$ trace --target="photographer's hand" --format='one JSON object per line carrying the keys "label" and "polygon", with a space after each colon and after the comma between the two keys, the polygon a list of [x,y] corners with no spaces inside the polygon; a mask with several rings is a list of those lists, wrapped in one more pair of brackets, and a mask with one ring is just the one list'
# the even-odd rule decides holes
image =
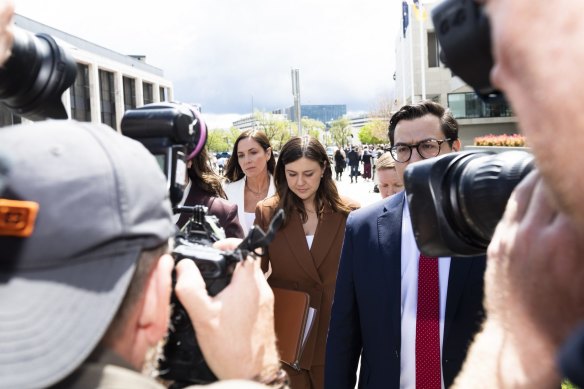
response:
{"label": "photographer's hand", "polygon": [[456,381],[457,387],[559,387],[560,378],[555,365],[557,349],[584,316],[584,286],[581,282],[584,276],[582,257],[584,250],[584,235],[568,217],[557,209],[544,182],[540,178],[537,172],[532,172],[516,189],[510,199],[504,216],[496,230],[488,250],[487,272],[485,276],[485,300],[487,316],[483,331],[477,337],[470,350],[462,372]]}
{"label": "photographer's hand", "polygon": [[[181,261],[177,266],[177,281],[175,289],[176,294],[187,311],[196,330],[197,340],[209,366],[219,379],[243,378],[248,379],[269,375],[279,369],[279,360],[275,340],[273,309],[274,301],[273,293],[268,285],[260,268],[260,261],[249,258],[237,265],[230,284],[215,297],[210,297],[207,293],[204,282],[195,264],[191,261]],[[241,240],[236,239],[228,239],[216,243],[215,246],[222,249],[234,249]]]}
{"label": "photographer's hand", "polygon": [[0,67],[9,58],[11,54],[11,50],[13,42],[13,26],[12,19],[14,12],[14,6],[12,0],[0,0]]}

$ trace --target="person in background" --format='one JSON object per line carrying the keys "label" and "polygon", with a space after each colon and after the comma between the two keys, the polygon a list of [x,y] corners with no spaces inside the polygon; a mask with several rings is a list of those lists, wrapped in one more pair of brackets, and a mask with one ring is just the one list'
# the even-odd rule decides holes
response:
{"label": "person in background", "polygon": [[353,178],[355,179],[355,183],[358,182],[359,169],[360,161],[360,156],[357,151],[357,147],[353,146],[347,155],[348,163],[350,167],[350,171],[351,183],[353,183]]}
{"label": "person in background", "polygon": [[389,152],[381,155],[375,162],[375,169],[377,172],[377,185],[382,199],[386,198],[403,190],[404,186],[400,179],[400,178],[395,166],[395,162],[390,153]]}
{"label": "person in background", "polygon": [[342,179],[342,174],[345,168],[346,164],[346,157],[344,152],[340,147],[335,151],[334,156],[335,169],[336,177],[336,181],[341,181]]}
{"label": "person in background", "polygon": [[262,267],[266,272],[270,264],[272,272],[268,280],[270,286],[307,292],[310,296],[310,306],[316,309],[316,315],[300,361],[298,370],[285,366],[294,389],[322,389],[324,384],[324,363],[325,345],[330,316],[331,307],[343,237],[345,222],[350,211],[357,208],[358,204],[339,195],[332,177],[332,172],[326,151],[320,142],[313,137],[293,137],[282,147],[275,174],[276,195],[259,202],[256,209],[256,223],[265,230],[276,211],[283,209],[285,213],[285,221],[282,227],[277,231],[262,260]]}
{"label": "person in background", "polygon": [[374,158],[372,152],[369,151],[369,147],[368,146],[364,146],[363,151],[363,153],[361,157],[361,160],[363,164],[363,178],[366,182],[367,181],[372,178],[372,163]]}
{"label": "person in background", "polygon": [[268,139],[264,132],[259,130],[248,130],[241,133],[235,141],[231,157],[228,161],[225,174],[227,181],[223,187],[229,201],[237,204],[239,221],[244,233],[246,234],[254,223],[256,205],[259,201],[271,196],[275,193],[275,189],[273,177],[275,162],[273,151]]}
{"label": "person in background", "polygon": [[[203,148],[200,153],[187,163],[188,184],[185,190],[184,196],[178,206],[189,206],[202,205],[208,208],[208,215],[217,217],[219,226],[223,228],[227,238],[243,238],[244,236],[242,228],[239,222],[237,205],[226,200],[227,197],[223,189],[221,179],[211,167],[209,163],[207,149]],[[188,213],[181,213],[176,221],[177,227],[182,228],[193,214]]]}
{"label": "person in background", "polygon": [[[327,343],[325,370],[325,388],[330,389],[354,389],[358,364],[360,357],[359,387],[365,389],[449,388],[461,366],[473,337],[480,327],[484,313],[482,303],[485,256],[469,257],[429,257],[420,252],[415,242],[407,199],[404,191],[351,213],[346,223],[345,235],[338,273]],[[401,180],[407,165],[459,150],[458,124],[449,111],[431,100],[418,103],[401,107],[390,119],[389,138],[392,145],[391,154],[396,162],[396,168]]]}

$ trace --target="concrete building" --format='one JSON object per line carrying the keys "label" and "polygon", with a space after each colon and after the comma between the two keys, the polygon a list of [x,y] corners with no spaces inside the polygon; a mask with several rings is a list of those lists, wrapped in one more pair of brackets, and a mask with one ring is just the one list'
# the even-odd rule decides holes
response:
{"label": "concrete building", "polygon": [[[74,84],[63,95],[63,102],[70,118],[82,121],[104,123],[119,131],[121,120],[125,110],[139,107],[148,103],[173,100],[173,86],[171,81],[165,78],[162,70],[146,63],[144,56],[133,56],[121,54],[45,25],[20,15],[15,15],[14,19],[16,26],[33,33],[45,33],[51,35],[59,45],[68,51],[76,61],[78,73]],[[8,125],[26,120],[13,115],[4,107],[0,113],[0,125]]]}
{"label": "concrete building", "polygon": [[[405,39],[401,28],[396,37],[396,42],[395,105],[396,109],[405,104],[421,101],[424,97],[449,107],[460,126],[459,136],[464,146],[472,145],[475,137],[488,134],[509,134],[518,133],[517,120],[508,104],[504,102],[486,104],[460,78],[453,76],[450,70],[439,60],[440,48],[430,14],[432,9],[436,4],[425,4],[427,17],[421,21],[416,18],[413,5],[409,5],[409,25],[407,26]],[[425,81],[422,88],[422,76]]]}

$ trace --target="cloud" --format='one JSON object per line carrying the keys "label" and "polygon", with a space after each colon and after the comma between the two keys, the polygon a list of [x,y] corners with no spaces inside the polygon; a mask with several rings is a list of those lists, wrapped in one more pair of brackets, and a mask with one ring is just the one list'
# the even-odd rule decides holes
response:
{"label": "cloud", "polygon": [[17,13],[125,54],[144,54],[148,63],[162,69],[174,85],[174,95],[177,100],[202,104],[204,112],[215,114],[247,114],[253,108],[267,111],[293,105],[290,69],[300,68],[301,103],[306,104],[347,104],[348,111],[366,111],[372,109],[378,100],[392,95],[395,58],[393,43],[399,30],[400,2],[393,0],[298,0],[292,1],[270,0],[200,0],[196,1],[178,0],[163,2],[126,0],[122,1],[105,0],[89,2],[66,0],[15,0]]}

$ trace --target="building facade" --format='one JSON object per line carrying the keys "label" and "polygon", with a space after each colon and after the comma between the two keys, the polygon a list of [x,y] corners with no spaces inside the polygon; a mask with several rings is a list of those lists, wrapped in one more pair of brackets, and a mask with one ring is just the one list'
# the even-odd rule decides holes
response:
{"label": "building facade", "polygon": [[[340,118],[347,114],[347,110],[346,105],[301,105],[301,116],[306,117],[326,123]],[[285,109],[285,113],[290,121],[297,121],[296,114],[293,106]]]}
{"label": "building facade", "polygon": [[[35,21],[20,15],[15,15],[14,20],[16,26],[32,33],[45,33],[51,35],[57,43],[71,54],[77,63],[77,76],[75,82],[63,95],[63,102],[70,118],[82,121],[106,124],[119,131],[121,120],[125,111],[150,103],[173,100],[173,86],[171,81],[165,78],[162,70],[146,63],[144,56],[129,56],[118,53]],[[0,113],[0,125],[8,125],[26,121],[14,115],[3,107]]]}
{"label": "building facade", "polygon": [[[490,134],[512,134],[518,132],[517,120],[508,104],[503,101],[495,103],[486,103],[479,98],[470,87],[452,73],[440,60],[440,47],[430,15],[432,9],[437,3],[424,5],[427,17],[423,19],[423,13],[416,13],[410,3],[408,15],[409,21],[406,29],[401,28],[396,38],[395,106],[396,110],[403,105],[427,99],[435,101],[449,108],[459,123],[460,127],[459,136],[464,146],[472,145],[475,137]],[[415,15],[420,16],[419,20]]]}

